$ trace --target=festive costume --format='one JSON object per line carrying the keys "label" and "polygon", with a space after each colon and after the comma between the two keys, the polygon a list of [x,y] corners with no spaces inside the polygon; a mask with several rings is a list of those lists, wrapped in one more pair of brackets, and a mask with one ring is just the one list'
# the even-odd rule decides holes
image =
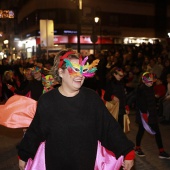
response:
{"label": "festive costume", "polygon": [[[139,149],[141,145],[141,141],[144,134],[145,130],[149,133],[156,136],[155,137],[156,143],[160,152],[160,156],[164,150],[163,147],[162,139],[158,123],[158,117],[156,107],[155,95],[154,90],[152,85],[154,80],[154,78],[152,74],[147,72],[143,74],[142,79],[143,83],[137,88],[136,95],[136,105],[137,109],[136,116],[136,121],[139,125],[139,128],[136,137],[136,150],[138,150]],[[168,157],[168,156],[169,155],[165,156]]]}
{"label": "festive costume", "polygon": [[[97,148],[97,140],[101,141],[102,145],[110,150],[114,151],[117,158],[121,156],[126,154],[133,149],[133,145],[126,137],[122,132],[121,128],[117,125],[116,121],[110,114],[96,93],[90,90],[85,88],[81,88],[79,94],[74,97],[66,97],[61,95],[57,89],[52,90],[41,97],[38,103],[38,107],[35,116],[22,141],[19,147],[19,155],[22,160],[27,161],[29,157],[33,158],[40,143],[46,139],[45,152],[46,170],[57,169],[79,169],[88,170],[94,168]],[[95,109],[94,106],[99,106]],[[78,139],[75,137],[80,136]]]}
{"label": "festive costume", "polygon": [[[16,96],[11,97],[7,103],[2,107],[6,108],[4,111],[7,111],[7,109],[13,109],[8,112],[12,114],[11,115],[7,114],[4,118],[3,116],[5,112],[1,112],[3,119],[0,119],[1,121],[0,123],[5,126],[12,128],[28,127],[31,122],[34,115],[35,110],[37,102],[29,98],[22,96],[14,95]],[[97,150],[96,159],[94,170],[112,170],[114,166],[114,170],[118,170],[121,166],[123,161],[123,156],[121,156],[117,161],[114,155],[111,151],[109,151],[102,146],[100,142],[98,142],[98,146]],[[34,156],[34,160],[30,159],[28,161],[26,168],[26,170],[30,170],[37,169],[46,170],[44,169],[45,161],[45,150],[44,152],[45,146],[45,142],[42,142],[40,145],[35,157]],[[17,110],[20,115],[20,117],[16,117],[16,112]],[[12,119],[12,116],[15,116],[15,119]],[[24,110],[22,112],[22,105]],[[7,121],[4,119],[7,119],[8,121]],[[11,121],[10,122],[9,120],[13,120]],[[28,120],[26,119],[29,118]],[[4,121],[5,123],[2,122]]]}

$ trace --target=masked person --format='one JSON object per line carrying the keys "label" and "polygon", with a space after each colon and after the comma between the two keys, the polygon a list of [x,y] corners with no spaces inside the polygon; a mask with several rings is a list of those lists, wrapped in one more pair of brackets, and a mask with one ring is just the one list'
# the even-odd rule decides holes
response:
{"label": "masked person", "polygon": [[119,123],[123,130],[124,128],[124,116],[125,114],[129,114],[129,108],[127,104],[126,106],[126,100],[125,87],[123,81],[124,73],[122,69],[117,67],[115,67],[109,72],[108,77],[108,82],[106,86],[106,88],[104,96],[104,100],[107,101],[112,101],[117,102],[119,103],[118,120]]}
{"label": "masked person", "polygon": [[33,77],[33,80],[30,80],[26,87],[24,89],[20,90],[16,90],[13,92],[19,95],[29,96],[31,98],[37,101],[38,101],[38,100],[43,93],[44,85],[43,87],[42,80],[42,76],[41,69],[39,67],[35,66],[32,70],[31,73]]}
{"label": "masked person", "polygon": [[162,144],[162,139],[158,123],[158,116],[156,107],[155,94],[153,86],[154,80],[155,82],[154,74],[153,74],[149,72],[145,72],[142,76],[142,80],[141,85],[137,88],[136,97],[136,104],[137,110],[136,121],[139,125],[138,131],[136,137],[136,146],[135,151],[137,155],[141,157],[145,156],[145,155],[141,148],[141,144],[142,138],[144,134],[145,130],[149,133],[156,136],[155,137],[156,143],[159,150],[159,158],[162,159],[170,159],[170,158],[169,154],[164,151],[163,142]]}
{"label": "masked person", "polygon": [[24,170],[26,163],[30,157],[33,159],[41,142],[45,141],[45,162],[46,170],[94,170],[98,140],[106,148],[115,153],[116,157],[117,158],[123,155],[125,159],[123,165],[125,170],[130,170],[133,165],[134,153],[133,147],[134,147],[133,143],[127,139],[120,126],[108,111],[103,102],[97,93],[82,86],[85,77],[90,77],[94,76],[98,62],[98,59],[91,64],[86,63],[87,58],[81,59],[83,58],[76,53],[69,50],[64,50],[59,52],[55,58],[53,67],[54,73],[54,78],[62,85],[42,95],[39,99],[36,112],[32,122],[25,134],[18,148],[19,162],[20,170]]}

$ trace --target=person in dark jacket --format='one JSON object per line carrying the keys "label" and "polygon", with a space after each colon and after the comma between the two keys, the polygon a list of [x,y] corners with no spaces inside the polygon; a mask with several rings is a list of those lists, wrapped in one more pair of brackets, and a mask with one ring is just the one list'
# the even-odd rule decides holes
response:
{"label": "person in dark jacket", "polygon": [[146,72],[142,74],[142,80],[141,85],[137,88],[136,97],[136,104],[137,110],[136,117],[136,121],[139,125],[139,128],[136,137],[136,146],[135,151],[137,155],[142,157],[145,156],[145,155],[141,148],[141,141],[144,134],[145,130],[150,133],[150,134],[155,135],[156,144],[157,144],[159,151],[159,158],[162,159],[170,159],[170,155],[164,151],[161,134],[158,123],[158,117],[157,113],[155,95],[153,85],[154,80],[154,76],[152,73]]}
{"label": "person in dark jacket", "polygon": [[104,95],[104,99],[105,101],[109,101],[114,100],[115,102],[119,102],[119,106],[118,121],[122,128],[122,129],[124,128],[124,124],[123,122],[124,114],[129,113],[129,110],[126,104],[126,100],[125,89],[123,81],[124,73],[122,69],[117,67],[114,67],[110,72],[108,75],[108,81],[106,87],[105,93]]}
{"label": "person in dark jacket", "polygon": [[3,99],[7,100],[14,95],[14,89],[18,89],[19,87],[16,80],[13,75],[14,75],[13,72],[14,71],[9,70],[7,71],[5,71],[3,76],[2,83],[2,91]]}
{"label": "person in dark jacket", "polygon": [[41,142],[45,141],[45,156],[46,170],[93,170],[94,168],[98,141],[100,141],[103,146],[115,153],[117,158],[121,155],[125,155],[124,165],[124,169],[130,170],[133,165],[134,153],[133,147],[134,147],[133,143],[129,141],[117,122],[108,111],[103,102],[97,93],[90,89],[83,87],[82,86],[85,77],[89,77],[93,76],[96,67],[87,64],[79,58],[79,55],[72,51],[68,50],[64,50],[59,52],[54,61],[54,76],[61,85],[50,91],[42,95],[39,99],[36,112],[32,122],[25,134],[18,148],[19,162],[20,170],[24,170],[26,163],[29,158],[33,159]]}
{"label": "person in dark jacket", "polygon": [[29,97],[37,101],[38,101],[43,92],[44,87],[42,83],[42,78],[41,69],[38,67],[34,67],[32,70],[33,80],[30,80],[25,88],[21,90],[17,90],[17,89],[13,92],[20,95],[28,96],[28,93],[30,93]]}

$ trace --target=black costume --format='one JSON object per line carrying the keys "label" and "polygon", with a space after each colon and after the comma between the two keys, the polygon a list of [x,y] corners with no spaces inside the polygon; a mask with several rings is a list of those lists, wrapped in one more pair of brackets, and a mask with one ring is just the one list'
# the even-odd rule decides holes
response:
{"label": "black costume", "polygon": [[112,99],[112,96],[114,96],[118,98],[119,100],[119,106],[118,121],[120,124],[123,130],[123,118],[124,114],[126,114],[125,108],[126,104],[126,98],[124,85],[122,80],[118,81],[114,76],[111,81],[106,85],[106,88],[104,96],[104,100],[109,101],[113,100]]}
{"label": "black costume", "polygon": [[136,103],[137,111],[137,115],[136,119],[137,123],[141,123],[141,119],[139,111],[143,112],[141,113],[145,113],[149,112],[149,116],[148,121],[149,124],[158,123],[158,119],[157,119],[158,117],[156,107],[156,102],[155,95],[153,87],[154,86],[150,87],[146,86],[143,82],[137,89],[136,96]]}
{"label": "black costume", "polygon": [[132,150],[134,146],[132,142],[128,140],[126,136],[123,132],[119,125],[116,121],[108,111],[104,104],[98,95],[92,90],[82,87],[77,95],[73,97],[66,97],[59,93],[58,88],[57,88],[50,91],[42,95],[39,100],[35,116],[32,122],[20,144],[18,154],[22,160],[27,161],[31,157],[33,158],[36,152],[39,145],[41,141],[46,141],[45,153],[46,167],[47,170],[93,170],[94,168],[95,161],[97,149],[97,140],[101,141],[102,145],[108,149],[114,152],[117,157],[128,154]]}
{"label": "black costume", "polygon": [[31,98],[37,101],[38,101],[39,97],[42,95],[44,87],[41,80],[39,81],[34,79],[34,80],[29,81],[28,85],[24,88],[26,89],[24,89],[20,91],[21,90],[15,90],[14,92],[17,94],[21,95],[25,95],[29,92],[31,92]]}
{"label": "black costume", "polygon": [[160,131],[158,124],[158,121],[157,116],[158,118],[156,107],[155,93],[154,92],[153,86],[149,87],[143,83],[137,88],[136,99],[136,108],[137,106],[136,122],[139,123],[139,127],[138,132],[136,138],[136,146],[140,146],[141,145],[141,141],[144,134],[145,130],[142,124],[141,120],[140,111],[143,113],[149,113],[148,119],[148,123],[152,130],[153,130],[156,132],[155,137],[158,148],[163,148],[162,139]]}

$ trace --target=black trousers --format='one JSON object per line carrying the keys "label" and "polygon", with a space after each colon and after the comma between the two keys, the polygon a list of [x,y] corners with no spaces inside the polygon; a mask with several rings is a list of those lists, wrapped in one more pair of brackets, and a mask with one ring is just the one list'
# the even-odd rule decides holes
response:
{"label": "black trousers", "polygon": [[[158,124],[149,124],[149,125],[153,131],[154,130],[156,132],[155,137],[156,143],[159,149],[163,148],[163,146],[162,139],[160,131]],[[141,141],[144,134],[145,130],[143,126],[143,124],[139,124],[139,127],[138,132],[136,138],[136,146],[141,146]]]}

